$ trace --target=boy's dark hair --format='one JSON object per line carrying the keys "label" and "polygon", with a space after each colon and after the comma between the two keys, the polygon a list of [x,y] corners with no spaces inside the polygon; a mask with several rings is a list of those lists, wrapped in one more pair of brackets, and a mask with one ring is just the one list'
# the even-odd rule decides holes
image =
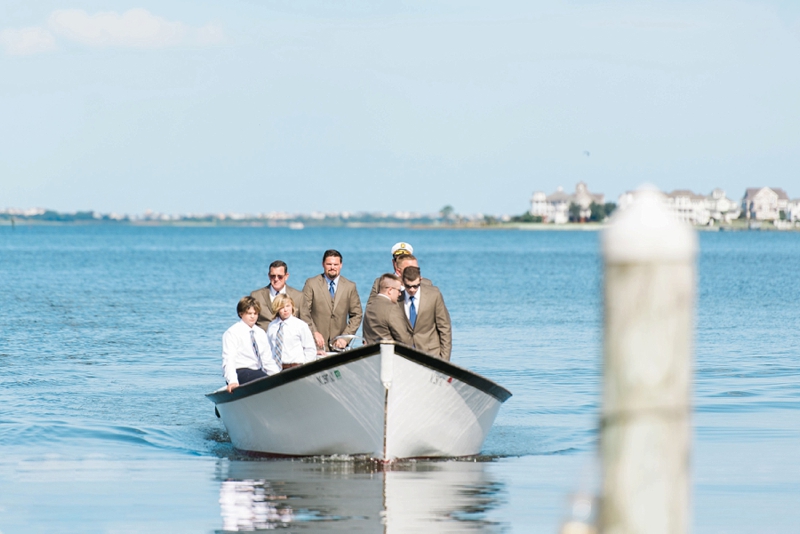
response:
{"label": "boy's dark hair", "polygon": [[261,310],[261,306],[256,299],[250,296],[246,296],[241,298],[237,306],[237,312],[240,317],[249,310],[250,307],[254,308],[256,313],[259,314]]}

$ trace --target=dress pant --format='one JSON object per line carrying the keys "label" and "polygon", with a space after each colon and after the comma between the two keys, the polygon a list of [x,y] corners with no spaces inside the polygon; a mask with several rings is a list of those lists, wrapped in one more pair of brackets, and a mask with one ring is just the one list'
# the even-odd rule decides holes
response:
{"label": "dress pant", "polygon": [[237,377],[240,385],[246,383],[253,381],[260,378],[266,377],[267,375],[265,372],[259,369],[240,368],[236,369]]}

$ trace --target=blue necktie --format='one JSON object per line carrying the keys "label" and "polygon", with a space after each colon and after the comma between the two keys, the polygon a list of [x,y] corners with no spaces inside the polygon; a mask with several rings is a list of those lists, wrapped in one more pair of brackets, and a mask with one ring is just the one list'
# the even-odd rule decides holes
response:
{"label": "blue necktie", "polygon": [[414,300],[414,296],[410,297],[409,320],[412,327],[413,329],[415,326],[416,319],[417,317],[417,313],[415,307]]}
{"label": "blue necktie", "polygon": [[330,281],[329,289],[332,300],[333,299],[335,298],[335,290],[334,281]]}

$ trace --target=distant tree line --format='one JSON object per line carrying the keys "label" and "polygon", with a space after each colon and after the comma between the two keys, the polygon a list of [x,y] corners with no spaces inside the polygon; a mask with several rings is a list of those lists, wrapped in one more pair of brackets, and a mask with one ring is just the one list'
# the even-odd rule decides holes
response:
{"label": "distant tree line", "polygon": [[526,212],[521,215],[512,217],[510,222],[519,223],[543,223],[543,217],[539,216],[534,216],[529,213],[530,212]]}
{"label": "distant tree line", "polygon": [[42,213],[31,215],[22,216],[5,213],[0,214],[0,218],[8,220],[15,219],[56,222],[71,222],[94,221],[98,219],[93,211],[81,211],[74,213],[61,213],[51,210],[47,210]]}

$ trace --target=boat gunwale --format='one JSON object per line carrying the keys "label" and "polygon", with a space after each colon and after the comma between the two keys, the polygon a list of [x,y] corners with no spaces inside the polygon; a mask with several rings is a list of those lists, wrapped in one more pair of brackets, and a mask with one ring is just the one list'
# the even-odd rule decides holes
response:
{"label": "boat gunwale", "polygon": [[[220,405],[252,396],[333,368],[365,358],[380,354],[380,345],[385,343],[375,343],[319,359],[300,366],[285,370],[273,375],[240,385],[232,393],[222,390],[206,394],[210,401]],[[395,353],[411,361],[447,375],[473,387],[493,397],[502,403],[512,396],[511,392],[491,380],[441,359],[425,354],[407,346],[392,342],[395,346]]]}

